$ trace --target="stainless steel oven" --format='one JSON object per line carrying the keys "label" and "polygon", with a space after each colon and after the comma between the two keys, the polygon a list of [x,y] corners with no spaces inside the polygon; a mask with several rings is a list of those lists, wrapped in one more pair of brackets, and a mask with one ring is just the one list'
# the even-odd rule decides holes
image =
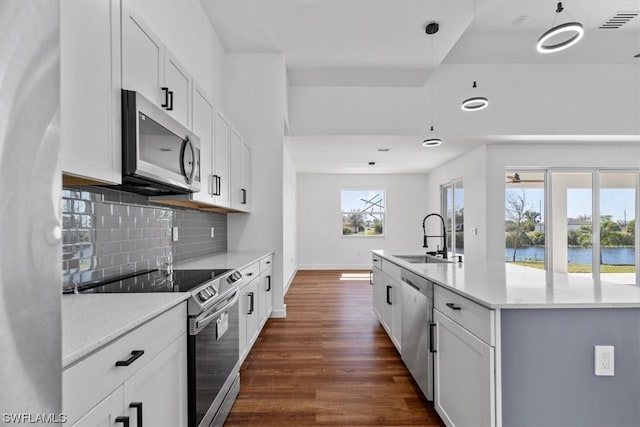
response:
{"label": "stainless steel oven", "polygon": [[228,296],[197,316],[190,318],[189,323],[188,351],[189,393],[189,427],[208,426],[222,426],[239,391],[239,310],[238,303],[240,291],[237,289]]}

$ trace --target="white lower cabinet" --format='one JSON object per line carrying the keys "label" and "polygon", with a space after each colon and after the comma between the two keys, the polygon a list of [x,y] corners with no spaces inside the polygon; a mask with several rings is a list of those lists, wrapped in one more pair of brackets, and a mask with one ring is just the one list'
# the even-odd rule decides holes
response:
{"label": "white lower cabinet", "polygon": [[63,411],[68,417],[66,425],[77,426],[123,426],[127,424],[132,427],[151,426],[179,427],[187,425],[187,361],[186,302],[131,331],[73,365],[63,370]]}
{"label": "white lower cabinet", "polygon": [[260,329],[262,327],[271,314],[272,308],[272,269],[270,266],[268,269],[260,273],[257,292],[258,321]]}
{"label": "white lower cabinet", "polygon": [[242,287],[239,306],[240,314],[239,318],[240,338],[240,357],[241,363],[246,358],[259,332],[258,327],[257,300],[257,295],[258,281],[256,277]]}
{"label": "white lower cabinet", "polygon": [[436,326],[436,351],[434,361],[434,407],[447,426],[496,426],[495,405],[495,348],[478,338],[467,329],[444,314],[439,309],[434,309],[434,322]]}
{"label": "white lower cabinet", "polygon": [[385,302],[385,296],[384,273],[378,268],[374,266],[372,270],[372,280],[373,306],[373,310],[376,315],[381,322],[383,318],[383,313]]}
{"label": "white lower cabinet", "polygon": [[72,427],[84,427],[88,426],[107,427],[116,426],[116,418],[123,417],[124,393],[123,388],[125,387],[121,386],[113,392],[91,410],[74,423],[73,422]]}
{"label": "white lower cabinet", "polygon": [[384,288],[383,325],[387,331],[394,345],[399,352],[401,351],[402,323],[401,317],[402,315],[402,289],[401,284],[385,274],[383,274]]}

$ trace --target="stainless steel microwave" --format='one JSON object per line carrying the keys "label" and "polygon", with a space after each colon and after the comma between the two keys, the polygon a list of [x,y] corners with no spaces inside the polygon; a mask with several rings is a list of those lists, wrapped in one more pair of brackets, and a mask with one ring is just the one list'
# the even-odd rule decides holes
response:
{"label": "stainless steel microwave", "polygon": [[200,142],[199,138],[157,106],[145,98],[140,93],[122,89],[122,161],[123,182],[120,187],[124,190],[146,195],[182,194],[200,191]]}

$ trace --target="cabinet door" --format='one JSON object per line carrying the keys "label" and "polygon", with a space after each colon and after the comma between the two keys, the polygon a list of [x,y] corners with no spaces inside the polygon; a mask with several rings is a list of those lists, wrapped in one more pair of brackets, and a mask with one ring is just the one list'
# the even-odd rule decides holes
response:
{"label": "cabinet door", "polygon": [[97,405],[72,425],[72,427],[85,427],[89,426],[94,427],[115,427],[122,426],[122,423],[116,424],[116,417],[125,416],[123,408],[124,396],[123,386],[121,386],[109,395]]}
{"label": "cabinet door", "polygon": [[198,87],[194,87],[193,94],[193,131],[200,139],[201,146],[200,159],[201,188],[199,192],[192,195],[193,199],[205,203],[213,204],[212,194],[213,190],[212,168],[213,162],[213,121],[214,117],[213,113],[214,109],[213,105],[209,102],[203,91]]}
{"label": "cabinet door", "polygon": [[435,409],[448,426],[495,426],[495,381],[494,377],[495,359],[494,349],[482,341],[435,308],[434,313],[434,321],[436,325],[436,349],[434,365],[434,378],[435,382],[434,399]]}
{"label": "cabinet door", "polygon": [[383,318],[385,303],[385,291],[386,293],[385,285],[384,276],[381,270],[374,267],[372,271],[373,277],[373,286],[372,284],[373,292],[373,310],[376,315],[381,322],[383,322]]}
{"label": "cabinet door", "polygon": [[266,285],[265,292],[265,320],[270,317],[272,312],[273,304],[272,294],[273,296],[272,285],[272,270],[271,268],[266,272],[265,283],[265,287]]}
{"label": "cabinet door", "polygon": [[226,207],[230,207],[230,200],[229,196],[230,188],[229,172],[230,158],[230,145],[231,127],[229,121],[220,111],[216,111],[215,116],[215,134],[213,159],[214,163],[214,168],[213,173],[216,180],[216,194],[214,198],[215,205]]}
{"label": "cabinet door", "polygon": [[246,334],[247,348],[250,349],[258,334],[257,294],[258,284],[259,280],[254,280],[244,288],[243,298],[245,310],[244,311],[246,318]]}
{"label": "cabinet door", "polygon": [[60,5],[61,129],[61,166],[64,173],[109,183],[121,184],[120,107],[121,103],[120,88],[121,84],[119,39],[120,35],[120,2],[109,0],[86,1],[82,0],[62,0]]}
{"label": "cabinet door", "polygon": [[251,200],[252,196],[251,187],[251,166],[251,150],[249,146],[244,142],[242,142],[242,186],[241,190],[244,190],[243,199],[241,202],[244,205],[242,209],[248,212],[251,210]]}
{"label": "cabinet door", "polygon": [[257,328],[260,329],[262,325],[265,318],[266,312],[266,287],[267,285],[266,274],[261,274],[258,279],[257,290]]}
{"label": "cabinet door", "polygon": [[392,331],[391,338],[399,353],[401,351],[402,343],[402,285],[394,280],[392,283],[393,288],[392,291],[392,314],[391,331]]}
{"label": "cabinet door", "polygon": [[[186,426],[187,422],[187,339],[185,333],[157,356],[141,368],[135,375],[125,382],[125,406],[131,421],[131,427],[142,427],[137,424],[140,410],[142,415],[143,425],[175,427]],[[133,403],[142,403],[141,407],[136,408],[129,406]]]}
{"label": "cabinet door", "polygon": [[122,85],[124,89],[137,91],[156,105],[161,106],[165,101],[165,96],[161,88],[164,82],[164,47],[161,41],[141,19],[132,11],[127,2],[123,2],[122,21]]}
{"label": "cabinet door", "polygon": [[192,79],[185,69],[177,60],[170,51],[165,49],[164,72],[164,87],[168,88],[170,96],[170,109],[167,109],[168,114],[188,128],[192,128],[190,120],[191,114],[191,105]]}
{"label": "cabinet door", "polygon": [[383,274],[383,291],[384,303],[382,315],[382,322],[385,329],[391,338],[392,333],[393,309],[393,288],[392,281],[387,274]]}
{"label": "cabinet door", "polygon": [[243,181],[242,158],[242,140],[238,133],[233,129],[231,129],[230,141],[231,151],[230,155],[231,165],[231,208],[238,210],[245,210],[245,195],[243,189],[244,184]]}

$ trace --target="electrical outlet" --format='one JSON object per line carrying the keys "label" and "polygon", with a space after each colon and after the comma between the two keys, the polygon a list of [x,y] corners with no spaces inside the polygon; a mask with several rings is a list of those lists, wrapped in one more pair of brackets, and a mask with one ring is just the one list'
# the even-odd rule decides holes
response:
{"label": "electrical outlet", "polygon": [[177,242],[178,240],[178,227],[172,227],[172,241]]}
{"label": "electrical outlet", "polygon": [[596,345],[594,354],[595,354],[594,361],[595,359],[594,374],[597,376],[614,376],[614,346],[602,346]]}
{"label": "electrical outlet", "polygon": [[215,236],[214,227],[211,227],[210,230],[210,234],[211,238],[214,238]]}
{"label": "electrical outlet", "polygon": [[474,228],[470,228],[470,234],[475,236],[476,235],[477,235],[478,230],[476,229],[478,228],[472,227]]}

